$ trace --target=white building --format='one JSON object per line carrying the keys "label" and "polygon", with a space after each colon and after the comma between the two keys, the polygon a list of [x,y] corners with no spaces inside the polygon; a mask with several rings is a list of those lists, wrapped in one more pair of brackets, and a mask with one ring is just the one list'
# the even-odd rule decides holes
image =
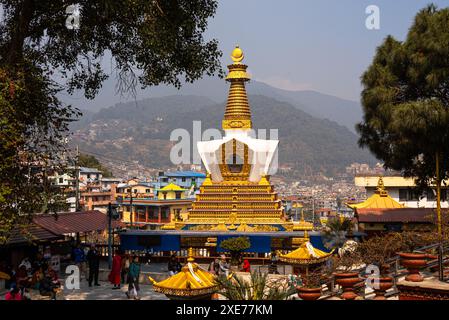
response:
{"label": "white building", "polygon": [[[436,208],[436,192],[435,188],[429,188],[422,193],[418,193],[413,178],[406,178],[399,176],[384,176],[383,180],[385,188],[393,199],[408,207],[415,208]],[[367,194],[367,198],[373,195],[376,188],[379,176],[355,176],[355,185],[358,186],[365,187]],[[441,188],[441,208],[449,208],[447,188]]]}

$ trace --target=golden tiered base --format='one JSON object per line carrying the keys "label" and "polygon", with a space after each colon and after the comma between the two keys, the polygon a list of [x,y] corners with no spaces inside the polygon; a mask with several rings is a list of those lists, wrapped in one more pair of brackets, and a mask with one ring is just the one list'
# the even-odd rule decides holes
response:
{"label": "golden tiered base", "polygon": [[206,183],[200,188],[200,192],[196,197],[189,214],[188,220],[182,223],[184,226],[192,224],[197,225],[188,229],[192,230],[211,230],[224,231],[228,230],[249,231],[277,231],[291,228],[285,226],[281,227],[275,225],[290,225],[285,219],[283,209],[281,203],[273,189],[269,183],[257,184],[253,184],[248,182],[244,184],[238,183],[233,183],[228,181],[221,183]]}

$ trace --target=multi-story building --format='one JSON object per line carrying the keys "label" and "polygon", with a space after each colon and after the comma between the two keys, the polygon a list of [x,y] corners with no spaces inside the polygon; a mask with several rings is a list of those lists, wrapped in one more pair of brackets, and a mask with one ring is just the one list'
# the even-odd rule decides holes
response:
{"label": "multi-story building", "polygon": [[[147,185],[142,183],[138,183],[134,185],[118,188],[118,191],[122,191],[122,188],[133,192],[117,193],[116,200],[120,206],[120,210],[123,222],[130,225],[153,229],[158,228],[164,224],[174,221],[181,221],[186,219],[193,200],[187,197],[187,190],[172,183],[160,189],[151,189],[153,186],[147,186],[148,189],[143,188]],[[155,190],[154,193],[146,193],[150,190]],[[143,190],[143,194],[138,192]]]}
{"label": "multi-story building", "polygon": [[203,173],[194,171],[177,171],[175,172],[160,172],[157,180],[158,188],[162,188],[172,183],[176,184],[182,188],[189,189],[194,186],[195,191],[201,186],[207,176]]}
{"label": "multi-story building", "polygon": [[[430,187],[423,192],[418,192],[413,178],[405,178],[401,176],[384,176],[383,179],[384,186],[390,196],[396,201],[410,208],[436,208],[436,193],[434,187]],[[355,177],[355,185],[358,186],[365,187],[368,198],[375,193],[379,177],[375,175],[361,175]],[[448,200],[448,191],[444,184],[441,190],[441,205],[444,209],[449,207]]]}

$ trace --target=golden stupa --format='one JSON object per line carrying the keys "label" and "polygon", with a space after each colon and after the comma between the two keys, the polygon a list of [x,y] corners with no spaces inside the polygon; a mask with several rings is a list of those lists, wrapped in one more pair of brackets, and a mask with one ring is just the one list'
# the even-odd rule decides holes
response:
{"label": "golden stupa", "polygon": [[328,253],[318,249],[314,247],[309,241],[305,241],[299,248],[287,254],[283,255],[281,254],[279,258],[281,261],[297,265],[309,265],[318,264],[323,262],[330,258],[333,252]]}
{"label": "golden stupa", "polygon": [[404,208],[404,206],[392,198],[385,189],[382,177],[379,177],[375,193],[370,197],[366,200],[360,203],[354,204],[346,204],[351,208],[356,210],[359,209],[389,209]]}
{"label": "golden stupa", "polygon": [[187,262],[182,268],[180,272],[162,281],[156,282],[153,278],[148,277],[152,283],[155,292],[159,292],[165,294],[170,299],[176,300],[177,299],[204,299],[211,298],[211,295],[218,290],[218,286],[215,282],[215,276],[203,269],[196,263],[194,261],[192,248],[189,248]]}
{"label": "golden stupa", "polygon": [[250,135],[252,127],[251,112],[244,83],[251,79],[246,71],[247,67],[243,62],[244,54],[240,47],[236,46],[231,55],[233,63],[228,66],[229,72],[225,80],[231,82],[222,125],[225,135],[222,139],[210,141],[202,141],[198,143],[198,150],[207,172],[207,176],[194,201],[187,220],[178,223],[176,229],[204,231],[246,231],[250,232],[267,231],[293,231],[293,224],[285,218],[284,209],[278,196],[269,180],[270,173],[278,146],[278,140],[270,140],[256,139]]}

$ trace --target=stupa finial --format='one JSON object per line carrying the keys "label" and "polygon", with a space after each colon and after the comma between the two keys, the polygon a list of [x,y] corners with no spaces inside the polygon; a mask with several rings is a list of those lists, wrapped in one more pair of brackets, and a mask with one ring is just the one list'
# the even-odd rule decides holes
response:
{"label": "stupa finial", "polygon": [[251,129],[252,125],[251,120],[251,114],[246,91],[245,86],[245,82],[249,81],[250,77],[246,71],[247,66],[240,62],[244,59],[244,54],[241,48],[237,45],[231,53],[231,57],[234,63],[228,66],[229,72],[226,78],[227,81],[231,83],[228,96],[224,118],[222,122],[222,129]]}
{"label": "stupa finial", "polygon": [[193,252],[193,248],[191,247],[189,247],[188,251],[188,255],[187,262],[194,262]]}

